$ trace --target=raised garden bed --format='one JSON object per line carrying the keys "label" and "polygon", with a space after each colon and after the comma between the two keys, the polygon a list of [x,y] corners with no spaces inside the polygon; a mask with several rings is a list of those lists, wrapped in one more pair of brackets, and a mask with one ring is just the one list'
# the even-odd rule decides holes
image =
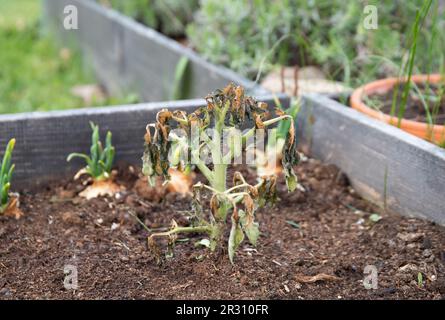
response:
{"label": "raised garden bed", "polygon": [[[190,198],[171,194],[156,200],[146,189],[146,181],[141,182],[140,166],[146,124],[153,121],[157,111],[165,107],[190,111],[204,104],[204,100],[187,100],[116,107],[0,116],[0,144],[4,146],[9,138],[17,138],[13,161],[17,167],[13,182],[15,190],[21,191],[21,207],[25,215],[20,221],[0,216],[0,298],[165,298],[262,298],[266,299],[351,298],[443,298],[445,293],[445,230],[432,222],[400,216],[392,212],[418,216],[444,224],[443,200],[441,196],[445,178],[436,172],[444,172],[445,152],[433,145],[369,118],[326,97],[313,95],[304,97],[297,123],[300,147],[308,155],[336,165],[339,169],[310,158],[302,162],[296,169],[302,187],[292,193],[286,193],[284,181],[278,180],[278,195],[281,200],[272,208],[261,209],[256,213],[261,233],[257,248],[245,243],[240,247],[234,266],[229,263],[225,250],[212,254],[205,248],[195,248],[196,235],[181,236],[174,258],[159,266],[147,247],[148,231],[134,218],[136,214],[148,228],[155,229],[169,224],[173,218],[183,227],[188,223],[182,213],[190,208]],[[59,30],[61,38],[81,47],[109,89],[117,91],[136,88],[146,100],[162,100],[168,95],[177,62],[185,55],[190,58],[192,97],[201,97],[231,81],[247,86],[257,99],[273,105],[271,96],[257,96],[263,91],[230,71],[208,64],[191,51],[128,18],[85,0],[62,1],[46,0],[46,13],[54,28],[60,28],[64,5],[74,4],[79,8],[80,29],[76,31]],[[89,120],[99,124],[103,133],[112,130],[119,171],[118,181],[127,188],[117,196],[90,200],[79,198],[77,194],[84,186],[83,181],[73,182],[71,177],[80,166],[80,162],[66,163],[66,157],[72,151],[88,151],[91,132]],[[79,290],[64,290],[64,267],[68,264],[77,266],[79,274]],[[363,286],[364,268],[370,264],[378,269],[379,289],[369,291]],[[244,165],[235,169],[242,171],[248,182],[255,180],[253,172]],[[288,97],[280,96],[282,105],[289,106]],[[373,206],[361,196],[383,207]],[[318,280],[310,277],[325,274]]]}
{"label": "raised garden bed", "polygon": [[416,137],[397,128],[371,118],[327,97],[319,95],[308,95],[303,98],[302,108],[298,117],[300,144],[305,151],[315,157],[329,163],[333,163],[346,173],[355,189],[365,198],[388,210],[409,216],[422,217],[443,225],[445,224],[445,200],[444,196],[445,184],[445,150],[433,144]]}
{"label": "raised garden bed", "polygon": [[[308,151],[324,160],[333,162],[347,173],[359,193],[369,200],[396,212],[413,216],[424,217],[445,225],[445,219],[443,193],[445,182],[445,176],[437,173],[445,169],[445,153],[442,149],[402,132],[397,129],[370,119],[351,110],[342,108],[339,104],[326,97],[312,95],[304,98],[302,112],[299,117],[302,140]],[[93,63],[100,78],[111,88],[116,90],[129,89],[136,84],[138,92],[148,101],[160,101],[168,97],[170,88],[168,84],[173,82],[176,65],[182,56],[190,58],[190,97],[202,97],[216,88],[225,86],[231,80],[248,88],[253,95],[263,94],[264,90],[247,80],[226,69],[210,64],[189,49],[170,39],[112,10],[102,7],[93,1],[83,0],[67,1],[46,0],[46,13],[52,30],[56,30],[62,39],[76,43]],[[79,30],[66,30],[62,29],[63,9],[68,4],[77,5],[79,16]]]}
{"label": "raised garden bed", "polygon": [[[134,92],[139,94],[142,100],[149,102],[170,100],[172,93],[172,85],[175,81],[176,68],[181,58],[186,57],[188,61],[187,70],[183,80],[185,98],[200,98],[217,88],[223,87],[232,81],[241,85],[250,93],[256,95],[265,95],[266,91],[252,82],[223,67],[217,66],[206,61],[190,49],[183,46],[177,42],[111,9],[106,8],[91,0],[44,0],[46,28],[55,33],[62,42],[79,48],[91,63],[98,77],[110,92],[117,94],[124,92]],[[65,30],[63,26],[64,8],[69,5],[74,5],[78,8],[79,30]]]}
{"label": "raised garden bed", "polygon": [[[25,215],[21,220],[0,217],[1,289],[2,298],[145,298],[149,299],[194,298],[248,298],[281,299],[339,298],[362,299],[421,298],[436,299],[444,296],[445,258],[445,234],[443,228],[422,220],[404,218],[373,206],[350,187],[346,176],[332,165],[324,165],[312,158],[302,162],[296,169],[305,192],[287,193],[284,181],[279,181],[279,201],[275,207],[262,209],[257,213],[261,234],[257,248],[247,244],[241,245],[234,267],[230,264],[224,251],[212,256],[206,248],[196,249],[194,243],[201,238],[192,234],[177,244],[175,257],[159,267],[147,247],[148,232],[134,218],[135,213],[149,229],[168,225],[173,218],[181,225],[187,225],[182,212],[190,209],[190,198],[169,194],[159,203],[146,190],[146,181],[141,182],[139,168],[145,124],[151,121],[161,106],[190,110],[202,105],[202,100],[46,113],[2,116],[0,137],[7,137],[13,133],[19,142],[13,159],[17,166],[17,185],[21,186],[21,207]],[[128,189],[118,197],[87,200],[78,197],[77,193],[84,188],[82,181],[74,182],[70,176],[80,165],[67,166],[66,155],[72,151],[88,149],[90,135],[89,120],[99,123],[103,131],[108,129],[114,131],[114,143],[118,152],[119,181]],[[320,100],[327,111],[356,115],[355,111],[336,105],[332,111],[332,101],[321,97],[306,97],[299,120],[302,147],[312,138],[310,152],[315,156],[323,158],[319,136],[302,132],[320,122],[321,111],[310,117],[310,112]],[[67,265],[76,265],[79,273],[79,289],[75,291],[65,290],[63,268]],[[363,268],[372,264],[378,269],[379,285],[378,290],[366,290],[363,285]],[[346,172],[353,184],[366,196],[366,190],[358,181],[364,178],[348,168],[339,158],[323,157],[328,162],[334,162]],[[249,181],[256,179],[253,172],[246,167],[238,167]],[[310,275],[327,274],[331,278],[311,283]],[[376,222],[371,215],[378,214],[380,221]],[[336,119],[331,114],[330,125]],[[360,154],[346,150],[356,157]],[[331,127],[326,124],[322,128],[327,130]],[[422,283],[417,282],[422,273]]]}

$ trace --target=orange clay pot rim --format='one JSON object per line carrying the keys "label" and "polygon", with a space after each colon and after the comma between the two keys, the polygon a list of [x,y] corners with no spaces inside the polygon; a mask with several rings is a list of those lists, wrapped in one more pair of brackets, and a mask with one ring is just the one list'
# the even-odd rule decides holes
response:
{"label": "orange clay pot rim", "polygon": [[[379,119],[388,123],[398,123],[398,117],[393,116],[393,117],[380,111],[375,110],[367,106],[361,99],[363,94],[367,94],[368,95],[380,91],[387,91],[394,87],[394,84],[406,82],[407,77],[402,77],[400,78],[395,77],[391,78],[387,78],[371,82],[354,90],[351,96],[350,101],[352,108],[356,109],[372,117]],[[402,118],[400,126],[404,128],[423,131],[431,130],[431,126],[427,123],[410,120]],[[431,74],[429,75],[415,75],[411,76],[411,82],[418,83],[425,82],[428,80],[432,83],[437,83],[444,79],[441,74]],[[433,131],[442,131],[445,127],[442,125],[434,125]]]}

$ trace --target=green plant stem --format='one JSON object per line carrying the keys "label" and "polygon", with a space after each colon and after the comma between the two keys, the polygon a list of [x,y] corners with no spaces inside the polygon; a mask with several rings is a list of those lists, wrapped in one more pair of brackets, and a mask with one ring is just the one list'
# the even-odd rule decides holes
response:
{"label": "green plant stem", "polygon": [[[418,42],[418,34],[425,18],[428,13],[432,3],[432,0],[430,0],[425,2],[422,8],[417,12],[413,30],[411,47],[409,51],[409,58],[407,66],[407,75],[402,94],[402,100],[398,110],[398,119],[397,126],[400,127],[402,120],[404,116],[407,105],[409,93],[411,88],[411,80],[417,48]],[[393,112],[394,106],[394,102],[397,97],[397,89],[394,91],[393,104],[391,112]]]}
{"label": "green plant stem", "polygon": [[214,138],[212,145],[212,154],[214,166],[214,179],[212,187],[213,187],[220,192],[224,192],[226,189],[226,180],[227,166],[224,162],[221,149],[221,140],[223,132],[224,126],[224,120],[228,105],[224,107],[219,115],[216,119],[215,127]]}
{"label": "green plant stem", "polygon": [[211,185],[215,184],[214,183],[215,177],[214,172],[211,171],[204,162],[199,158],[200,157],[195,155],[194,157],[193,155],[193,161],[201,172],[204,175]]}
{"label": "green plant stem", "polygon": [[[280,121],[285,119],[289,119],[293,120],[293,117],[289,115],[285,115],[265,121],[263,123],[266,127],[270,125],[274,124]],[[243,144],[246,143],[247,139],[251,138],[255,133],[256,129],[257,128],[253,128],[249,130],[242,136],[242,140]]]}
{"label": "green plant stem", "polygon": [[214,174],[215,177],[213,185],[214,185],[215,189],[219,191],[220,192],[224,192],[224,191],[226,188],[226,178],[227,166],[223,164],[217,164],[219,165],[215,165],[215,169]]}
{"label": "green plant stem", "polygon": [[[213,173],[214,175],[214,180],[212,186],[217,191],[220,193],[224,193],[226,189],[227,169],[228,165],[224,161],[221,145],[221,140],[224,128],[224,122],[226,114],[231,104],[225,104],[218,113],[216,111],[214,138],[211,144],[212,156],[214,167]],[[213,252],[222,240],[224,227],[225,227],[228,211],[231,205],[229,201],[224,200],[220,205],[215,216],[215,225],[210,235],[211,241],[210,248]]]}
{"label": "green plant stem", "polygon": [[246,183],[242,183],[244,184],[237,185],[225,191],[226,194],[228,194],[235,190],[240,188],[244,188],[249,186],[250,185]]}
{"label": "green plant stem", "polygon": [[293,117],[289,115],[282,115],[284,116],[280,116],[276,118],[265,121],[264,122],[263,124],[266,126],[268,126],[285,119],[288,119],[293,120]]}

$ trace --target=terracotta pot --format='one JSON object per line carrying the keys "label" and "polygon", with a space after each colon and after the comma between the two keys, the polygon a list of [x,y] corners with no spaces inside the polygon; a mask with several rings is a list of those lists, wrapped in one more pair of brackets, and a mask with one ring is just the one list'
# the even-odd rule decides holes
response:
{"label": "terracotta pot", "polygon": [[[391,116],[380,111],[370,108],[363,102],[362,97],[364,94],[369,95],[374,93],[383,94],[393,88],[398,83],[406,81],[406,78],[387,78],[369,83],[355,90],[352,95],[350,101],[352,108],[353,108],[374,118],[396,126],[398,125],[398,116]],[[419,137],[435,143],[442,144],[445,142],[445,127],[442,125],[437,125],[431,126],[427,123],[404,119],[402,118],[400,128],[403,130]],[[416,83],[424,83],[429,79],[429,83],[437,83],[442,80],[442,76],[439,74],[432,74],[430,75],[413,75],[410,80]]]}

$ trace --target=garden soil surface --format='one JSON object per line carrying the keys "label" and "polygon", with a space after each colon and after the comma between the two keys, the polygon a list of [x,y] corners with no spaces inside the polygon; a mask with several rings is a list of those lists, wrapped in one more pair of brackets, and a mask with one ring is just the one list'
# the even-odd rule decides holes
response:
{"label": "garden soil surface", "polygon": [[[75,195],[85,187],[80,183],[65,180],[34,193],[21,191],[21,207],[25,215],[19,220],[0,216],[0,299],[342,299],[443,299],[445,295],[445,229],[432,223],[382,212],[360,198],[348,184],[346,177],[334,167],[310,159],[300,164],[297,170],[303,189],[289,194],[281,179],[278,188],[279,200],[275,206],[261,209],[256,213],[261,233],[256,249],[246,242],[241,245],[232,266],[224,249],[212,254],[204,247],[194,247],[203,235],[188,235],[180,237],[175,249],[175,256],[158,265],[147,246],[147,237],[150,233],[136,220],[135,215],[149,228],[159,228],[170,225],[173,218],[181,225],[187,225],[185,214],[190,208],[190,198],[175,194],[159,195],[148,189],[146,184],[138,178],[137,170],[127,166],[121,166],[117,181],[126,186],[126,191],[113,198],[104,198],[87,201]],[[64,268],[70,265],[76,267],[78,272],[78,290],[69,290],[64,287]],[[365,277],[364,270],[367,265],[376,266],[378,289],[365,289],[363,282]],[[252,181],[256,178],[250,169],[242,167],[241,171]]]}

